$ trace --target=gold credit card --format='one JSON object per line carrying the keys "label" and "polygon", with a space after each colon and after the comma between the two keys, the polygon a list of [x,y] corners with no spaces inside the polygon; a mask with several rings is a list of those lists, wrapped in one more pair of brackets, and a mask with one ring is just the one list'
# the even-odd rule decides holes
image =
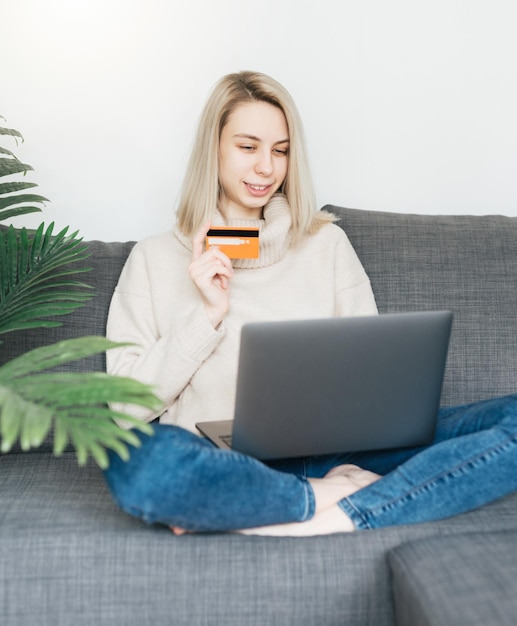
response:
{"label": "gold credit card", "polygon": [[212,227],[208,232],[206,238],[206,247],[216,246],[231,259],[259,258],[259,229],[250,227],[232,227],[224,226],[222,227]]}

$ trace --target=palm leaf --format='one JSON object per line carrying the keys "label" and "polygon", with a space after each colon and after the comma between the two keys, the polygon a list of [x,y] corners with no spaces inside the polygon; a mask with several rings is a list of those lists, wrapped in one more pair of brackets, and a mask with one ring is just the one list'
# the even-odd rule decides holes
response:
{"label": "palm leaf", "polygon": [[[17,193],[2,194],[1,189],[0,190],[0,196],[6,196],[4,197],[0,197],[0,221],[27,214],[41,211],[41,208],[28,203],[43,203],[48,201],[48,199],[38,194],[15,194]],[[1,184],[0,188],[4,186]]]}
{"label": "palm leaf", "polygon": [[111,342],[103,337],[85,337],[61,342],[30,351],[0,367],[0,434],[2,438],[2,452],[8,452],[18,440],[23,451],[41,445],[54,424],[54,453],[59,456],[70,442],[74,446],[79,463],[84,464],[91,455],[100,467],[106,468],[108,464],[107,449],[112,449],[123,458],[128,458],[127,445],[138,445],[139,441],[135,434],[118,426],[114,419],[122,419],[132,424],[139,430],[152,434],[151,426],[110,408],[111,403],[133,404],[157,411],[161,405],[149,386],[128,378],[111,376],[102,372],[77,373],[67,372],[46,372],[46,370],[122,345]]}
{"label": "palm leaf", "polygon": [[45,202],[49,200],[41,195],[35,194],[11,194],[6,197],[0,198],[0,211],[8,207],[14,206],[20,204],[36,202]]}
{"label": "palm leaf", "polygon": [[[112,449],[123,458],[128,458],[127,445],[139,445],[139,440],[134,433],[120,428],[114,420],[120,419],[151,435],[153,429],[140,421],[111,409],[112,403],[135,405],[158,411],[160,403],[149,387],[131,379],[110,376],[101,372],[79,373],[54,371],[72,361],[97,354],[117,345],[101,337],[83,337],[32,350],[0,367],[0,425],[1,451],[9,451],[18,440],[23,451],[40,445],[54,428],[54,454],[61,454],[70,442],[75,449],[79,463],[85,463],[90,455],[104,469],[109,461],[107,449]],[[67,227],[54,236],[52,223],[46,230],[42,223],[34,232],[10,227],[0,232],[0,334],[8,331],[61,325],[51,317],[72,312],[92,296],[86,291],[91,288],[70,276],[90,269],[74,265],[89,257],[87,249],[75,232],[69,235]],[[37,185],[27,182],[0,183],[0,221],[42,210],[36,205],[48,201],[41,195],[23,192]],[[30,165],[22,163],[9,149],[0,149],[0,177],[23,173],[33,169]],[[17,130],[0,128],[0,134],[24,140]]]}
{"label": "palm leaf", "polygon": [[36,183],[19,181],[15,181],[7,183],[0,183],[0,196],[5,195],[9,193],[13,193],[33,188],[38,186]]}
{"label": "palm leaf", "polygon": [[[7,135],[15,137],[17,139],[21,139],[23,142],[23,138],[22,134],[18,131],[14,129],[4,128],[6,127],[0,127],[0,135]],[[4,116],[0,116],[1,118],[5,120],[6,119],[2,117]]]}
{"label": "palm leaf", "polygon": [[8,210],[0,211],[0,221],[4,221],[11,218],[29,214],[43,211],[40,207],[32,206],[25,206],[23,207],[18,207]]}
{"label": "palm leaf", "polygon": [[0,154],[5,154],[10,156],[14,158],[14,159],[18,159],[17,158],[13,152],[7,149],[0,147]]}
{"label": "palm leaf", "polygon": [[30,357],[23,355],[11,360],[0,368],[0,382],[6,378],[13,379],[40,372],[48,369],[60,367],[75,360],[86,358],[121,345],[103,337],[89,336],[76,339],[68,339],[48,346],[44,346],[30,352]]}
{"label": "palm leaf", "polygon": [[23,163],[17,159],[9,158],[0,158],[0,177],[7,176],[20,173],[24,173],[24,174],[28,171],[33,170],[32,166]]}
{"label": "palm leaf", "polygon": [[88,285],[68,277],[79,272],[87,272],[90,268],[75,268],[70,265],[89,258],[87,247],[77,236],[77,231],[68,236],[68,228],[64,229],[54,236],[52,224],[46,229],[43,224],[31,235],[26,229],[15,229],[11,226],[5,231],[0,231],[0,265],[2,269],[0,273],[0,334],[14,330],[41,327],[58,326],[62,323],[47,318],[71,313],[93,296],[85,290],[91,289]]}

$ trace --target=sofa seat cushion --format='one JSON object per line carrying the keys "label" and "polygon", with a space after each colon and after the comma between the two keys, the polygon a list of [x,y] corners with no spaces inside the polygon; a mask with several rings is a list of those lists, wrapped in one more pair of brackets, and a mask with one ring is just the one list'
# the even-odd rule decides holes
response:
{"label": "sofa seat cushion", "polygon": [[142,624],[192,626],[221,623],[227,626],[311,626],[316,624],[393,626],[392,594],[386,554],[397,545],[438,534],[446,535],[482,530],[516,529],[517,494],[471,513],[435,523],[308,538],[251,537],[234,534],[190,535],[176,537],[164,527],[150,527],[118,510],[107,490],[101,471],[93,463],[79,468],[73,453],[57,458],[41,453],[0,455],[0,624],[24,626],[28,624],[138,626]]}
{"label": "sofa seat cushion", "polygon": [[394,600],[397,623],[401,626],[477,626],[513,626],[517,620],[517,531],[470,533],[444,537],[432,537],[401,545],[390,552],[388,559],[393,579]]}
{"label": "sofa seat cushion", "polygon": [[[392,625],[390,595],[385,583],[384,548],[347,535],[306,539],[251,537],[234,534],[216,534],[175,536],[165,527],[150,527],[120,511],[113,503],[100,471],[93,463],[79,469],[72,453],[56,459],[44,453],[0,455],[0,624],[19,626],[34,624],[89,626],[93,624],[116,626],[168,625],[189,626],[220,624],[227,626],[311,626],[318,623],[330,625],[375,623],[382,626]],[[360,590],[363,584],[373,593],[365,596]],[[379,577],[376,566],[379,562],[384,575]],[[355,564],[351,568],[343,562],[349,559]]]}

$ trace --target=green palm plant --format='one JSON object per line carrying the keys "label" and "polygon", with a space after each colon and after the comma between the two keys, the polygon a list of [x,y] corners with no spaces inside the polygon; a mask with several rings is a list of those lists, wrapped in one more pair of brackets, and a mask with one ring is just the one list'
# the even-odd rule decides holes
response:
{"label": "green palm plant", "polygon": [[[151,433],[149,426],[111,408],[113,403],[132,404],[156,410],[161,405],[150,387],[128,378],[110,376],[103,372],[76,373],[58,371],[65,364],[120,346],[102,337],[81,337],[34,349],[0,366],[0,424],[1,452],[8,452],[18,441],[23,451],[40,446],[53,429],[53,454],[60,455],[70,443],[74,447],[79,464],[84,464],[91,455],[102,469],[108,466],[108,449],[112,449],[123,458],[128,458],[128,445],[140,445],[134,432],[120,428],[115,420],[122,419],[141,431]],[[76,232],[69,233],[67,227],[55,235],[53,223],[46,227],[43,222],[36,230],[10,227],[0,229],[0,351],[2,347],[1,335],[9,332],[62,325],[55,318],[72,312],[93,297],[90,287],[73,276],[90,270],[73,265],[88,258],[88,249]],[[37,186],[31,182],[12,180],[13,176],[24,175],[33,168],[17,159],[13,152],[0,146],[0,179],[7,177],[9,181],[0,183],[0,221],[40,211],[47,198],[26,191]],[[0,127],[0,135],[9,136],[17,142],[24,139],[17,130]]]}

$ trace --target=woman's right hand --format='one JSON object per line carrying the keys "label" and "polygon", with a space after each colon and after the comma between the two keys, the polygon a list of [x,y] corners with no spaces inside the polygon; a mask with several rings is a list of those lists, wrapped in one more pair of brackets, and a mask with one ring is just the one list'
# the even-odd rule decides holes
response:
{"label": "woman's right hand", "polygon": [[211,225],[208,221],[200,229],[193,238],[192,255],[192,261],[189,267],[189,273],[202,298],[207,314],[214,328],[218,328],[229,309],[230,280],[233,276],[233,268],[230,259],[216,247],[212,247],[204,252],[204,242]]}

